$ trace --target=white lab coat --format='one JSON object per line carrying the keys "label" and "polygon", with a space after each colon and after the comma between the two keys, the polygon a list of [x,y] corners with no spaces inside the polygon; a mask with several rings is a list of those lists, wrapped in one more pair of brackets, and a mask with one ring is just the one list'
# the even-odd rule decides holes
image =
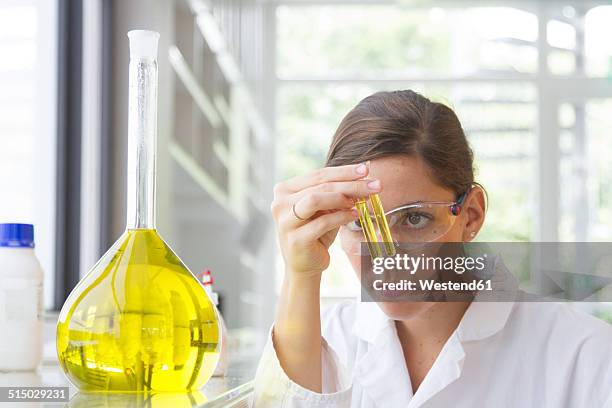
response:
{"label": "white lab coat", "polygon": [[282,370],[270,337],[262,355],[255,379],[254,408],[340,407],[345,408],[488,407],[573,407],[583,408],[612,407],[612,326],[562,303],[540,302],[471,302],[458,327],[450,337],[417,391],[414,395],[394,322],[383,313],[376,303],[350,302],[338,304],[322,314],[323,351],[322,356],[323,393],[312,392],[293,382]]}

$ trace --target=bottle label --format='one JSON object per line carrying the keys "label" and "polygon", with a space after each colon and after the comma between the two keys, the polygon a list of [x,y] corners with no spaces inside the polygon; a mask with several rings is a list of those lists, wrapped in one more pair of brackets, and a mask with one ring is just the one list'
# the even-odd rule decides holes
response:
{"label": "bottle label", "polygon": [[0,322],[23,323],[29,323],[42,320],[42,285],[35,281],[11,279],[12,280],[3,280],[0,290]]}

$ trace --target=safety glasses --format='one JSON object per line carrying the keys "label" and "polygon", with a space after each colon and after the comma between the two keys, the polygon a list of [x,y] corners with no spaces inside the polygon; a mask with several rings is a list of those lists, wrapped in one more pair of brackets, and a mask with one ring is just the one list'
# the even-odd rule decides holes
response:
{"label": "safety glasses", "polygon": [[[456,201],[452,202],[436,201],[425,201],[412,203],[401,206],[384,213],[386,217],[393,240],[396,244],[409,243],[418,243],[435,241],[446,234],[453,226],[458,216],[461,212],[462,206],[469,191],[467,191],[459,196]],[[356,220],[346,225],[348,229],[355,232],[362,231],[360,220]]]}

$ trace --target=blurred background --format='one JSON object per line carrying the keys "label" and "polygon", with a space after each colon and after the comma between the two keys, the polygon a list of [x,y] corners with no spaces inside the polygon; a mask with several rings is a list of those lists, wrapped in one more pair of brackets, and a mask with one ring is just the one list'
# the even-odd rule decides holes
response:
{"label": "blurred background", "polygon": [[[77,282],[120,235],[125,227],[128,31],[141,27],[161,32],[159,67],[158,227],[162,235],[194,272],[211,269],[228,327],[255,336],[265,332],[272,321],[282,269],[269,212],[273,183],[322,166],[332,134],[343,115],[362,98],[378,90],[413,89],[456,109],[475,152],[478,179],[489,191],[488,222],[478,239],[485,241],[611,241],[612,229],[612,1],[463,0],[445,1],[297,0],[0,0],[0,222],[34,222],[37,235],[37,252],[45,271],[45,307],[57,311]],[[342,254],[334,245],[332,264],[324,276],[323,304],[358,295],[357,281]],[[605,304],[593,312],[604,314]]]}

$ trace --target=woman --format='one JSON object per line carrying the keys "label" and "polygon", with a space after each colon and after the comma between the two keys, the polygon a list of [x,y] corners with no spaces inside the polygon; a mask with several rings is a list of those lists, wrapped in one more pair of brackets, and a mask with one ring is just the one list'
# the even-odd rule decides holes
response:
{"label": "woman", "polygon": [[343,119],[333,139],[325,168],[276,185],[272,208],[285,265],[285,274],[275,322],[256,375],[255,407],[600,407],[612,404],[612,327],[597,319],[579,313],[562,304],[523,302],[350,302],[337,305],[321,315],[319,297],[321,275],[330,263],[328,249],[337,235],[357,275],[360,269],[359,244],[361,239],[353,200],[378,192],[386,209],[394,209],[411,203],[430,202],[460,205],[461,211],[450,216],[446,227],[428,242],[468,242],[476,236],[485,219],[485,193],[474,181],[472,154],[458,118],[451,109],[411,91],[380,92],[364,99]]}

